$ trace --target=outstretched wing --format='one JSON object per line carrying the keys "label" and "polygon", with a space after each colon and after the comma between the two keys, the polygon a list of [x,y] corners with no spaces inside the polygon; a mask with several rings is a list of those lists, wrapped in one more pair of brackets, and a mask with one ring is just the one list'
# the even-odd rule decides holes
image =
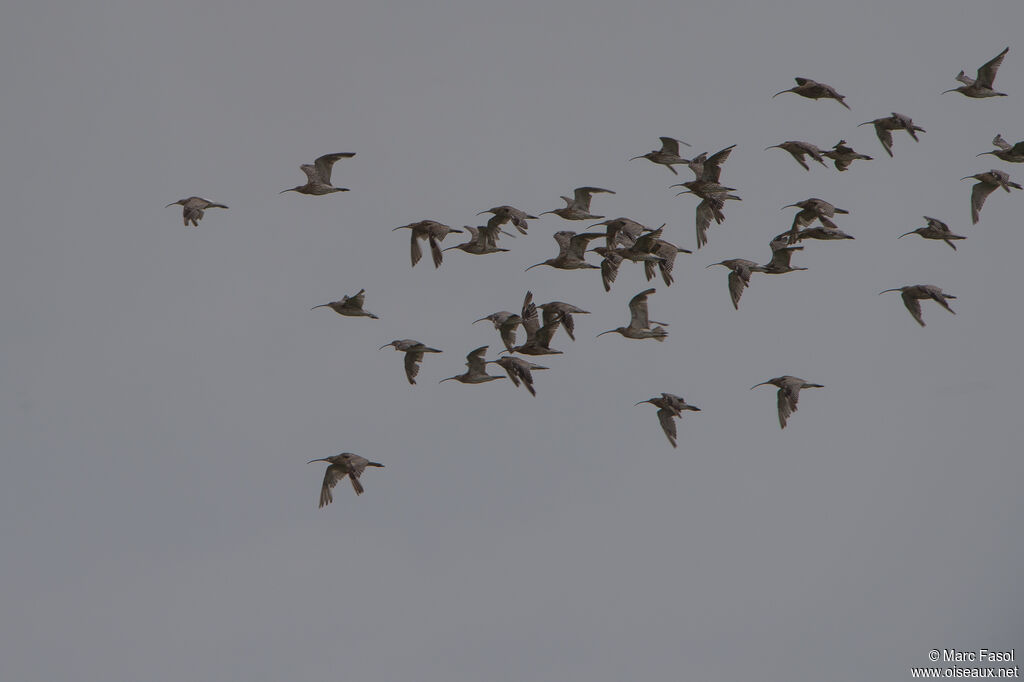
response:
{"label": "outstretched wing", "polygon": [[910,295],[906,290],[900,293],[905,306],[912,316],[918,323],[922,327],[926,326],[922,318],[922,314],[920,302],[918,299]]}
{"label": "outstretched wing", "polygon": [[[353,157],[355,153],[334,153],[321,156],[315,160],[314,165],[316,175],[320,182],[327,184],[331,184],[331,176],[334,163],[340,159]],[[316,181],[311,176],[310,180]]]}
{"label": "outstretched wing", "polygon": [[629,303],[629,307],[631,315],[630,327],[642,329],[648,329],[649,327],[647,297],[657,291],[653,287],[638,294],[631,299]]}
{"label": "outstretched wing", "polygon": [[675,413],[669,409],[663,408],[659,408],[657,414],[659,422],[666,436],[673,447],[677,447],[677,427],[674,419]]}
{"label": "outstretched wing", "polygon": [[993,87],[994,78],[1007,53],[1009,48],[1007,47],[995,57],[978,69],[976,83],[984,86],[990,89]]}

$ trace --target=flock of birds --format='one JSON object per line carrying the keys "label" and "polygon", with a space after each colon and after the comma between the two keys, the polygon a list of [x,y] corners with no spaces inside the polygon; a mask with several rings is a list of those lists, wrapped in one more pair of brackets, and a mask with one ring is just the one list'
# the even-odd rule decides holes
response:
{"label": "flock of birds", "polygon": [[[528,234],[529,222],[549,213],[570,221],[599,221],[590,228],[604,227],[602,231],[559,230],[553,234],[559,254],[525,269],[545,266],[565,270],[599,269],[603,286],[609,292],[624,261],[642,263],[647,281],[659,275],[667,287],[673,284],[673,267],[678,253],[694,253],[663,239],[665,224],[653,229],[626,217],[607,219],[590,211],[594,195],[615,194],[612,190],[584,185],[575,189],[572,196],[562,196],[565,206],[533,215],[509,205],[495,206],[476,215],[491,214],[486,225],[457,229],[433,220],[423,220],[394,228],[410,230],[410,259],[413,267],[422,259],[421,241],[428,244],[435,267],[441,267],[444,251],[457,249],[476,256],[509,251],[497,245],[501,236],[514,236],[503,228],[509,225],[522,235]],[[559,301],[537,304],[528,290],[518,313],[502,310],[473,321],[491,321],[505,348],[497,359],[486,360],[486,344],[466,354],[466,372],[440,380],[479,385],[505,377],[486,373],[488,364],[499,365],[513,384],[536,396],[533,372],[549,369],[520,357],[562,354],[550,346],[560,328],[575,342],[575,315],[590,313],[574,305]],[[735,309],[754,273],[781,274],[808,269],[790,264],[804,240],[853,240],[833,220],[850,212],[814,197],[782,207],[798,209],[790,229],[770,240],[771,257],[767,264],[736,257],[708,265],[728,268],[728,292]],[[721,184],[722,169],[736,145],[732,145],[710,155],[702,153],[686,159],[681,153],[682,140],[663,136],[660,148],[629,160],[646,159],[678,175],[677,166],[686,166],[695,178],[672,186],[701,199],[696,208],[696,248],[707,245],[710,223],[723,224],[726,201],[741,201],[734,188]],[[828,151],[806,141],[789,140],[764,149],[781,148],[809,172],[808,158],[824,167],[828,158],[839,172],[847,170],[855,160],[871,161],[873,157],[854,151],[843,138]],[[384,467],[351,452],[309,461],[328,463],[319,498],[320,508],[332,502],[332,488],[347,475],[357,495],[364,491],[359,478],[367,467]],[[665,341],[668,324],[650,319],[648,304],[655,287],[637,293],[629,302],[629,324],[597,334],[617,333],[628,339]],[[332,185],[332,170],[336,162],[356,155],[350,152],[326,154],[301,167],[308,182],[282,191],[318,196],[350,190]],[[986,198],[997,190],[1023,189],[1003,170],[993,169],[961,178],[976,180],[969,197],[972,223],[977,224]],[[944,92],[958,92],[972,99],[1007,96],[993,88],[995,78],[1009,47],[977,70],[973,79],[960,72],[955,78],[963,85]],[[798,405],[800,390],[824,386],[787,374],[752,386],[776,386],[779,427],[784,428]],[[672,447],[677,447],[677,421],[685,411],[701,411],[677,395],[666,392],[635,404],[649,403],[657,407],[658,422]],[[921,300],[932,300],[952,314],[948,300],[957,298],[932,284],[911,284],[879,292],[899,291],[909,313],[923,327]],[[901,113],[894,113],[859,125],[872,125],[885,152],[893,157],[893,131],[905,131],[916,142],[925,130]],[[414,339],[396,339],[378,348],[391,347],[403,354],[406,380],[414,386],[425,355],[443,352]],[[832,99],[850,110],[844,96],[826,84],[798,76],[796,86],[775,95],[791,92],[809,99]],[[366,291],[361,288],[356,294],[313,307],[328,307],[341,316],[379,318],[364,307]],[[964,240],[939,219],[925,216],[926,225],[899,236],[916,234],[926,239],[941,240],[956,251],[955,241]],[[168,205],[182,205],[184,226],[197,226],[207,209],[228,207],[193,195]],[[999,134],[993,139],[994,150],[980,153],[1011,163],[1024,163],[1024,141],[1011,145]],[[445,248],[440,246],[449,233],[469,234],[469,241]],[[586,260],[592,252],[601,258],[600,263]],[[525,339],[517,344],[517,332],[521,326]]]}

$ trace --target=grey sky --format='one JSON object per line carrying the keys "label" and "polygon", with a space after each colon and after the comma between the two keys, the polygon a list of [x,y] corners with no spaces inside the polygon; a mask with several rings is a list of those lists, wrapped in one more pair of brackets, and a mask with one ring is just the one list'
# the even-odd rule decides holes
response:
{"label": "grey sky", "polygon": [[[976,226],[970,226],[968,174],[1001,167],[1021,182],[1024,168],[982,156],[994,135],[1023,140],[1024,47],[1011,40],[1024,22],[1021,2],[912,2],[724,2],[688,7],[675,2],[365,3],[30,3],[6,9],[0,28],[3,103],[0,407],[4,475],[0,476],[0,678],[7,680],[357,679],[364,680],[904,680],[932,648],[1022,648],[1020,356],[1024,192],[991,195]],[[407,234],[390,228],[428,217],[455,226],[480,223],[474,213],[505,202],[534,213],[560,207],[559,196],[583,184],[616,190],[593,200],[595,213],[667,225],[666,238],[694,250],[694,200],[666,188],[689,177],[631,157],[656,148],[658,135],[676,136],[709,153],[736,143],[722,180],[740,191],[705,248],[677,260],[675,285],[652,282],[651,317],[671,323],[665,344],[594,335],[627,322],[626,301],[647,286],[639,267],[624,268],[609,294],[594,273],[522,268],[555,255],[554,230],[585,228],[547,215],[494,257],[449,252],[436,272],[427,258],[410,270]],[[536,379],[536,399],[504,380],[472,387],[436,381],[460,372],[471,348],[501,345],[493,328],[470,321],[497,310],[517,310],[526,290],[591,310]],[[754,279],[736,312],[729,303],[725,270],[703,267],[728,257],[767,260],[769,238],[787,228],[793,213],[778,208],[813,195],[853,211],[839,223],[856,241],[810,244],[793,262],[809,271]],[[343,483],[329,508],[316,509],[323,466],[304,462],[348,450],[387,465],[366,473],[360,499]],[[827,148],[841,137],[876,161],[807,172],[770,144],[799,138]],[[353,191],[321,198],[276,193],[304,181],[298,165],[340,150],[358,153],[336,164],[333,182]],[[1009,45],[996,85],[1011,96],[983,102],[940,93]],[[931,282],[958,296],[954,317],[927,301],[920,329],[888,287]],[[805,393],[785,432],[777,427],[774,390],[748,387],[785,373],[826,385]],[[677,451],[668,446],[651,406],[631,406],[666,390],[704,409],[681,419]],[[900,132],[889,160],[864,120],[902,111],[927,130],[918,144]],[[399,355],[378,345],[409,337],[445,351],[424,360],[417,387],[406,384]],[[835,85],[850,105],[773,95],[800,74]],[[896,236],[922,225],[927,213],[968,237],[956,254],[941,243]],[[365,288],[376,322],[308,308]],[[195,194],[230,206],[185,229],[175,200]]]}

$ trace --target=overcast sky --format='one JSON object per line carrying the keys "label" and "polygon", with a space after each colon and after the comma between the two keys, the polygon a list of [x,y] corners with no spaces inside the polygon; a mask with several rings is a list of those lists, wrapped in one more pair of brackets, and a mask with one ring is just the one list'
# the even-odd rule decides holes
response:
{"label": "overcast sky", "polygon": [[[1024,46],[1012,41],[1024,23],[1020,0],[868,2],[440,2],[111,2],[23,2],[4,10],[0,31],[2,114],[0,396],[0,679],[25,681],[346,680],[484,681],[619,680],[905,680],[931,650],[1024,647],[1022,564],[1021,292],[1024,192],[994,193],[972,227],[966,175],[1001,167],[1020,183],[1024,168],[982,156],[994,135],[1024,140]],[[680,255],[671,289],[627,262],[609,294],[596,273],[524,267],[555,255],[554,231],[589,226],[546,215],[494,256],[449,252],[437,271],[428,257],[410,269],[406,223],[430,218],[456,227],[483,222],[476,212],[505,203],[539,214],[583,184],[615,190],[594,199],[593,212],[665,227],[665,238],[695,251],[694,200],[667,187],[690,177],[632,157],[656,148],[661,134],[691,142],[694,153],[736,145],[721,178],[741,194],[700,251]],[[500,339],[479,316],[519,308],[526,290],[592,311],[577,318],[575,344],[559,331],[533,398],[506,379],[476,386],[437,381],[463,371],[467,352]],[[791,225],[792,203],[816,195],[852,212],[839,222],[855,241],[809,243],[792,261],[808,271],[754,278],[736,311],[729,302],[723,258],[769,259],[768,240]],[[342,481],[331,506],[316,508],[324,465],[305,462],[348,450],[387,465],[365,473],[361,498]],[[772,144],[799,138],[827,148],[842,138],[875,161],[805,171]],[[651,317],[671,323],[666,343],[595,335],[628,322],[627,300],[649,285]],[[328,152],[357,152],[336,165],[333,182],[352,191],[317,198],[279,191],[304,181],[299,165]],[[939,93],[1010,45],[995,86],[1011,96],[983,101]],[[921,329],[887,287],[931,282],[955,295],[955,316],[926,301]],[[780,431],[773,389],[751,385],[787,373],[820,383]],[[680,420],[678,450],[668,446],[651,405],[632,405],[667,390],[702,408]],[[918,144],[899,131],[890,160],[865,122],[896,110],[926,129]],[[425,359],[416,387],[405,382],[400,354],[377,346],[407,337],[444,350]],[[797,75],[833,84],[852,108],[777,93]],[[924,224],[921,215],[937,216],[967,238],[955,253],[940,242],[895,237]],[[309,309],[363,288],[376,321]],[[186,229],[174,201],[195,194],[231,206]]]}

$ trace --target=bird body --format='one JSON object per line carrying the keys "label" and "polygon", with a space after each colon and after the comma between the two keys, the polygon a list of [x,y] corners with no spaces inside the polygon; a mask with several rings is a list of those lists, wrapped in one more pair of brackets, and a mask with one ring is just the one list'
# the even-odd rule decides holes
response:
{"label": "bird body", "polygon": [[520,318],[526,337],[526,341],[520,345],[507,348],[507,352],[511,352],[532,355],[540,355],[561,354],[561,351],[550,348],[550,343],[561,322],[561,315],[554,315],[546,316],[546,322],[541,325],[536,306],[533,302],[533,293],[529,290],[525,295]]}
{"label": "bird body", "polygon": [[501,252],[508,252],[509,249],[497,247],[496,243],[500,234],[510,234],[505,232],[498,225],[477,227],[465,225],[464,229],[471,235],[469,241],[443,249],[443,251],[458,249],[470,254],[479,255]]}
{"label": "bird body", "polygon": [[484,359],[484,355],[489,346],[483,346],[472,351],[466,356],[466,360],[467,371],[462,374],[442,379],[439,383],[450,380],[455,380],[461,383],[470,384],[478,384],[504,378],[500,376],[488,375],[486,372],[486,363]]}
{"label": "bird body", "polygon": [[661,148],[640,156],[632,157],[630,160],[645,158],[655,163],[665,165],[674,175],[679,173],[671,166],[682,164],[688,164],[690,161],[680,156],[679,149],[680,144],[691,146],[687,143],[670,137],[660,137],[662,144]]}
{"label": "bird body", "polygon": [[998,133],[992,142],[996,149],[988,152],[984,152],[976,156],[989,154],[997,157],[1004,161],[1014,163],[1019,163],[1024,162],[1024,141],[1011,145]]}
{"label": "bird body", "polygon": [[603,193],[616,194],[613,191],[596,187],[579,187],[574,190],[573,198],[562,196],[562,200],[566,203],[566,207],[544,212],[539,215],[554,214],[568,220],[590,220],[603,218],[604,216],[590,214],[590,205],[593,193]]}
{"label": "bird body", "polygon": [[307,175],[307,184],[280,191],[280,193],[292,191],[303,194],[319,196],[332,193],[350,191],[346,188],[335,187],[330,183],[334,163],[340,159],[354,157],[356,153],[346,152],[328,154],[318,157],[313,164],[304,164],[299,167]]}
{"label": "bird body", "polygon": [[924,216],[927,225],[903,234],[898,237],[899,238],[913,234],[917,234],[927,239],[942,240],[955,251],[957,247],[952,242],[952,240],[961,240],[966,238],[959,235],[953,234],[948,226],[943,222],[937,219],[926,216]]}
{"label": "bird body", "polygon": [[841,139],[831,150],[823,152],[823,156],[832,159],[837,170],[842,171],[847,170],[854,160],[873,160],[873,157],[858,153],[846,144],[846,141]]}
{"label": "bird body", "polygon": [[919,141],[916,132],[927,132],[922,128],[915,125],[910,117],[893,111],[890,116],[876,119],[859,124],[858,126],[873,124],[877,136],[883,147],[890,157],[893,157],[892,147],[893,143],[892,130],[905,130],[915,141]]}
{"label": "bird body", "polygon": [[549,368],[543,366],[537,365],[518,357],[507,356],[498,359],[486,362],[498,364],[505,370],[509,378],[517,388],[521,383],[528,390],[531,395],[536,396],[536,392],[533,386],[532,370],[544,370]]}
{"label": "bird body", "polygon": [[779,144],[766,147],[765,150],[773,148],[779,148],[789,153],[805,170],[809,171],[811,167],[805,162],[805,157],[809,156],[815,161],[825,167],[825,163],[822,157],[823,151],[816,146],[807,142],[795,140],[790,140]]}
{"label": "bird body", "polygon": [[738,303],[744,290],[748,285],[753,272],[763,272],[765,268],[753,261],[739,258],[724,260],[705,267],[709,268],[719,264],[731,270],[728,279],[728,286],[731,300],[734,306],[738,311]]}
{"label": "bird body", "polygon": [[989,171],[961,178],[961,180],[974,179],[979,181],[972,187],[971,202],[971,210],[972,224],[976,224],[980,218],[980,211],[989,195],[997,189],[1002,188],[1009,194],[1011,188],[1024,189],[1020,184],[1010,180],[1009,174],[1001,170],[993,169]]}
{"label": "bird body", "polygon": [[785,428],[790,415],[797,410],[798,399],[800,390],[806,388],[825,387],[822,385],[808,382],[797,377],[786,375],[768,380],[751,387],[751,391],[759,386],[769,384],[778,387],[777,405],[780,428]]}
{"label": "bird body", "polygon": [[365,298],[365,289],[360,289],[358,293],[352,296],[344,296],[341,300],[333,301],[328,303],[315,306],[310,310],[314,310],[320,307],[329,307],[340,315],[347,316],[363,316],[375,319],[379,319],[377,315],[363,309]]}
{"label": "bird body", "polygon": [[697,407],[686,403],[684,399],[679,396],[668,393],[662,393],[660,397],[656,397],[636,403],[635,407],[644,403],[651,403],[659,408],[657,414],[662,429],[673,448],[677,447],[677,431],[674,419],[682,416],[682,411],[702,411]]}
{"label": "bird body", "polygon": [[442,251],[439,244],[450,232],[462,233],[462,230],[452,228],[447,225],[431,220],[424,220],[393,228],[392,231],[411,229],[410,244],[410,253],[412,266],[416,265],[422,257],[422,252],[419,244],[419,240],[428,240],[435,268],[439,267],[443,260]]}
{"label": "bird body", "polygon": [[[662,343],[669,333],[663,328],[668,324],[649,320],[647,298],[656,291],[653,287],[639,293],[630,300],[629,305],[631,316],[630,325],[606,331],[596,336],[614,332],[631,339],[642,339],[653,338]],[[651,323],[662,326],[650,327]]]}
{"label": "bird body", "polygon": [[164,208],[180,204],[183,208],[183,223],[186,227],[191,223],[193,227],[197,227],[199,222],[204,217],[204,211],[209,208],[219,208],[228,209],[226,205],[212,202],[197,196],[193,196],[170,203]]}
{"label": "bird body", "polygon": [[851,109],[845,102],[845,96],[838,93],[835,89],[828,85],[803,77],[795,77],[797,85],[792,88],[776,93],[773,98],[781,94],[788,92],[792,92],[803,97],[817,100],[823,98],[834,99],[846,108]]}
{"label": "bird body", "polygon": [[382,345],[379,350],[392,345],[396,351],[405,353],[404,365],[407,378],[410,384],[416,385],[415,377],[419,374],[419,364],[422,360],[425,353],[441,353],[442,351],[428,347],[418,341],[410,339],[405,339],[401,340],[395,340],[387,344]]}
{"label": "bird body", "polygon": [[509,205],[504,205],[496,207],[481,212],[476,215],[491,213],[494,215],[488,220],[487,227],[492,228],[511,222],[521,234],[527,234],[528,228],[527,220],[532,219],[538,219],[538,217],[526,213]]}
{"label": "bird body", "polygon": [[957,297],[944,292],[938,286],[927,284],[920,284],[916,285],[910,285],[898,288],[884,290],[878,294],[894,291],[899,291],[905,306],[915,320],[922,327],[926,326],[922,316],[920,301],[930,299],[935,301],[949,312],[955,314],[948,304],[946,299],[956,299]]}
{"label": "bird body", "polygon": [[333,501],[332,490],[338,482],[348,474],[350,478],[352,486],[357,495],[361,495],[364,491],[360,478],[367,466],[384,468],[383,464],[370,461],[365,458],[355,454],[346,452],[341,454],[319,459],[310,460],[308,463],[321,461],[329,463],[323,481],[319,501],[320,509]]}
{"label": "bird body", "polygon": [[1009,49],[1007,46],[1002,52],[978,69],[975,79],[967,77],[962,69],[954,79],[964,84],[956,88],[944,91],[942,95],[948,92],[959,92],[967,97],[976,98],[983,98],[999,96],[1006,96],[1006,93],[996,91],[993,86],[994,79]]}
{"label": "bird body", "polygon": [[566,230],[557,232],[553,236],[559,246],[559,255],[543,262],[529,266],[526,270],[536,267],[546,265],[559,269],[596,269],[600,267],[584,261],[584,256],[588,244],[591,240],[606,236],[599,233],[579,233]]}

